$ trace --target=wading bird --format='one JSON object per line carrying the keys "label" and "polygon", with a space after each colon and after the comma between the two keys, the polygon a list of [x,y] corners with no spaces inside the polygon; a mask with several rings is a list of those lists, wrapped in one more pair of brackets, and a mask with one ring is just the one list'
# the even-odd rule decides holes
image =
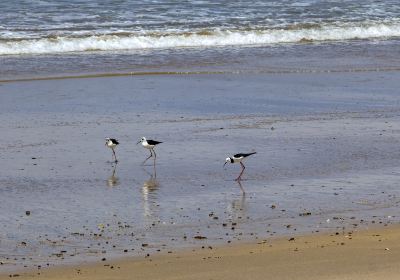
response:
{"label": "wading bird", "polygon": [[146,158],[142,164],[143,166],[145,162],[153,156],[153,152],[154,154],[154,163],[156,159],[156,154],[154,150],[154,147],[162,142],[157,141],[153,140],[148,140],[144,137],[141,138],[141,139],[137,144],[141,143],[143,147],[150,150],[150,156]]}
{"label": "wading bird", "polygon": [[245,169],[245,167],[243,163],[242,162],[245,158],[251,155],[256,154],[256,152],[251,152],[253,153],[242,153],[236,154],[231,157],[226,158],[224,165],[225,166],[228,162],[233,164],[234,163],[240,163],[240,164],[242,167],[241,174],[240,172],[239,176],[234,180],[239,181],[241,180],[241,177]]}
{"label": "wading bird", "polygon": [[115,160],[115,162],[119,162],[118,161],[116,157],[115,150],[114,151],[115,147],[120,143],[115,139],[111,138],[107,138],[105,139],[106,141],[105,145],[111,149],[113,153],[113,157]]}

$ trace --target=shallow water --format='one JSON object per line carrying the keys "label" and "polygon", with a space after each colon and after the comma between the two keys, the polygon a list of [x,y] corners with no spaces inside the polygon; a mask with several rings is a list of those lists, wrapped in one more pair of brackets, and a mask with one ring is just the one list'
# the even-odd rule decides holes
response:
{"label": "shallow water", "polygon": [[354,40],[346,42],[334,42],[314,44],[305,43],[299,44],[258,45],[254,46],[231,46],[208,48],[185,48],[129,51],[123,50],[116,52],[99,52],[73,53],[33,55],[0,56],[0,81],[49,77],[57,77],[122,74],[127,75],[140,75],[148,73],[160,74],[177,73],[207,73],[211,74],[215,72],[228,73],[246,73],[250,74],[271,73],[292,73],[367,72],[398,71],[400,67],[399,41],[395,39],[385,41],[363,40]]}

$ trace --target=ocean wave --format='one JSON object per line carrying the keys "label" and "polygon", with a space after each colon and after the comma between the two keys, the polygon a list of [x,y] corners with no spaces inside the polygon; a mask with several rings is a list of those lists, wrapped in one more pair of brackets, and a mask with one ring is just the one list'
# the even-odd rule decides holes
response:
{"label": "ocean wave", "polygon": [[238,30],[204,30],[184,33],[178,32],[138,34],[123,32],[122,33],[84,36],[62,36],[33,39],[27,39],[21,38],[17,40],[14,39],[0,38],[0,55],[37,54],[43,54],[73,52],[102,51],[134,50],[141,49],[160,49],[194,47],[208,47],[250,45],[266,45],[284,43],[322,42],[329,41],[340,41],[358,39],[380,39],[396,37],[400,37],[400,23],[376,23],[374,24],[364,24],[340,26],[323,26],[301,27],[297,26],[280,29]]}

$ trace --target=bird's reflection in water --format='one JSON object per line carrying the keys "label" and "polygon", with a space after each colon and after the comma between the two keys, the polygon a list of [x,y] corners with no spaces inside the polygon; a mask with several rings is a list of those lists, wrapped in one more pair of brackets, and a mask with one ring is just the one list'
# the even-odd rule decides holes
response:
{"label": "bird's reflection in water", "polygon": [[106,182],[108,187],[114,187],[119,185],[120,184],[119,179],[115,174],[116,174],[117,163],[115,163],[111,176],[108,178],[107,178]]}
{"label": "bird's reflection in water", "polygon": [[143,169],[150,177],[148,180],[144,181],[142,188],[143,205],[144,211],[144,216],[147,217],[153,217],[154,215],[155,210],[157,206],[157,191],[159,188],[159,183],[156,178],[156,168],[154,164],[153,169],[153,173],[150,173],[144,169]]}
{"label": "bird's reflection in water", "polygon": [[242,192],[240,198],[236,198],[232,200],[230,204],[228,204],[227,211],[229,215],[233,222],[238,222],[242,220],[245,220],[246,210],[247,212],[246,195],[244,189],[240,181],[237,181]]}

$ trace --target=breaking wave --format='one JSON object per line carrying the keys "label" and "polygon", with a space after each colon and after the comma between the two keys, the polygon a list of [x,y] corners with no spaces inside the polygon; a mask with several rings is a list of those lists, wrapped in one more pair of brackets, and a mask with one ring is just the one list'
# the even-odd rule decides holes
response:
{"label": "breaking wave", "polygon": [[293,26],[289,28],[277,29],[243,30],[204,30],[195,32],[141,33],[122,32],[111,34],[87,35],[82,36],[75,34],[32,39],[28,38],[5,38],[0,36],[0,55],[37,54],[44,54],[74,52],[130,50],[147,49],[166,49],[170,48],[201,47],[266,45],[284,43],[294,43],[340,41],[359,39],[382,39],[400,37],[400,23],[369,23],[340,26],[331,25],[315,26]]}

